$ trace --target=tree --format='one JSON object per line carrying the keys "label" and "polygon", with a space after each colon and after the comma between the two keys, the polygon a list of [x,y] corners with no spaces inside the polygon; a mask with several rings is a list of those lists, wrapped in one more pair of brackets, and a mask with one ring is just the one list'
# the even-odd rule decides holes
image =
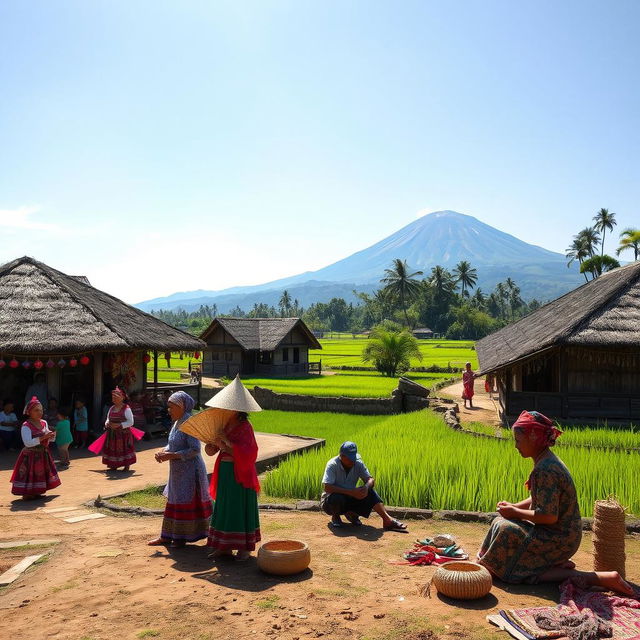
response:
{"label": "tree", "polygon": [[462,284],[461,294],[464,299],[465,293],[466,288],[472,289],[477,284],[477,270],[471,267],[470,263],[465,260],[461,260],[456,266],[453,271],[453,277],[455,278],[456,282]]}
{"label": "tree", "polygon": [[637,261],[640,254],[640,230],[631,228],[627,228],[620,233],[620,239],[619,246],[616,250],[616,254],[619,256],[621,252],[632,248],[634,252],[634,261]]}
{"label": "tree", "polygon": [[586,249],[589,256],[590,257],[594,256],[596,252],[596,247],[600,241],[600,237],[597,231],[594,227],[587,227],[578,233],[576,237],[580,239]]}
{"label": "tree", "polygon": [[[578,260],[580,267],[583,261],[590,256],[589,249],[585,237],[578,234],[574,238],[570,247],[566,251],[566,257],[568,260],[567,265],[568,269],[574,261]],[[585,280],[587,280],[586,273],[585,275]]]}
{"label": "tree", "polygon": [[601,256],[596,255],[584,261],[579,269],[583,273],[590,273],[593,279],[597,278],[603,273],[614,269],[620,267],[620,263],[610,256],[605,254]]}
{"label": "tree", "polygon": [[473,308],[468,305],[464,305],[452,311],[452,313],[455,319],[447,331],[446,337],[449,339],[462,339],[477,340],[487,335],[493,331],[499,326],[497,321],[486,313]]}
{"label": "tree", "polygon": [[606,231],[607,229],[613,232],[613,227],[617,224],[615,217],[616,214],[605,208],[601,208],[594,217],[593,219],[595,223],[594,228],[597,231],[602,233],[601,252],[601,256],[604,256],[604,247]]}
{"label": "tree", "polygon": [[281,312],[282,317],[288,316],[291,308],[292,300],[290,295],[287,290],[284,290],[280,298],[278,305]]}
{"label": "tree", "polygon": [[372,362],[375,368],[384,375],[391,377],[395,376],[398,372],[405,372],[410,366],[410,361],[412,357],[422,361],[422,356],[417,341],[407,330],[397,331],[387,329],[377,325],[372,331],[362,354],[363,362]]}
{"label": "tree", "polygon": [[416,271],[411,273],[406,261],[398,258],[393,260],[392,267],[385,270],[385,277],[382,278],[381,283],[385,285],[385,289],[390,293],[398,297],[400,305],[405,317],[406,325],[409,326],[409,321],[406,310],[410,299],[415,298],[420,289],[420,282],[414,276],[424,275],[422,271]]}
{"label": "tree", "polygon": [[474,295],[470,299],[470,303],[473,308],[483,311],[486,309],[487,301],[487,297],[479,287],[474,293]]}
{"label": "tree", "polygon": [[453,276],[449,271],[440,265],[437,265],[432,268],[431,274],[428,282],[434,287],[436,295],[441,298],[447,297],[449,295],[454,291],[455,283]]}

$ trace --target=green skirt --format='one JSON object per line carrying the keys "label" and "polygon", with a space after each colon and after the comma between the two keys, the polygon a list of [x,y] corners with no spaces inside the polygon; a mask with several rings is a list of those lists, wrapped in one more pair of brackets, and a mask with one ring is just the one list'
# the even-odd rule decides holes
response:
{"label": "green skirt", "polygon": [[222,461],[220,465],[218,478],[217,497],[215,502],[208,535],[207,546],[222,550],[229,550],[252,551],[261,539],[259,524],[258,504],[256,491],[242,487],[235,479],[233,461]]}

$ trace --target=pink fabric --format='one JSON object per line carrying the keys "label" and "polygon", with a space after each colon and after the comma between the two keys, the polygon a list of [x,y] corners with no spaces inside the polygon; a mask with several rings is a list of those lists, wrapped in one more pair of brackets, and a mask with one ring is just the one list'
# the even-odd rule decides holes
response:
{"label": "pink fabric", "polygon": [[105,431],[101,436],[92,443],[87,449],[97,455],[101,452],[104,446],[106,440],[107,434]]}
{"label": "pink fabric", "polygon": [[34,407],[38,405],[42,406],[41,402],[40,401],[36,396],[32,396],[31,400],[28,402],[24,410],[24,415],[29,415],[29,413]]}
{"label": "pink fabric", "polygon": [[541,431],[547,435],[548,444],[554,445],[556,440],[563,432],[555,427],[553,422],[549,418],[538,412],[522,411],[520,415],[511,428],[519,428],[527,430],[536,430]]}
{"label": "pink fabric", "polygon": [[464,371],[462,378],[463,384],[463,392],[462,399],[472,399],[474,394],[474,375],[473,371]]}

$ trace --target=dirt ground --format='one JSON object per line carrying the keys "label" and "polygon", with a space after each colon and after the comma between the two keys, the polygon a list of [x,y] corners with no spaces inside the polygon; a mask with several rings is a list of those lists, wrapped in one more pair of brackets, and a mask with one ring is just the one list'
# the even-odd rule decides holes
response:
{"label": "dirt ground", "polygon": [[489,425],[500,426],[501,422],[498,415],[498,407],[497,400],[490,398],[489,394],[485,392],[484,385],[484,378],[476,379],[475,386],[475,391],[472,402],[474,408],[465,408],[462,398],[463,386],[461,380],[454,384],[443,388],[438,391],[437,395],[442,397],[454,399],[458,404],[459,410],[459,418],[462,423],[469,422],[481,422]]}
{"label": "dirt ground", "polygon": [[[263,539],[289,538],[306,540],[312,552],[311,568],[298,576],[280,579],[262,574],[253,559],[247,563],[208,559],[203,542],[177,550],[146,546],[146,541],[159,532],[160,517],[109,517],[70,525],[34,506],[0,519],[0,536],[5,540],[43,537],[60,539],[46,562],[33,567],[11,586],[0,591],[0,637],[16,639],[104,640],[155,637],[165,640],[190,639],[283,638],[289,640],[311,638],[390,640],[394,639],[423,640],[439,638],[489,638],[498,633],[484,619],[499,608],[556,603],[558,591],[554,586],[509,587],[497,583],[488,598],[468,603],[454,602],[434,594],[430,600],[418,595],[417,588],[428,581],[435,568],[392,565],[416,538],[443,532],[452,532],[470,554],[476,550],[487,528],[483,525],[430,521],[410,521],[410,534],[386,533],[379,528],[380,520],[374,515],[363,528],[328,529],[326,517],[316,512],[261,512]],[[640,581],[640,540],[628,538],[628,578]],[[590,567],[590,539],[587,534],[577,558],[579,565]]]}

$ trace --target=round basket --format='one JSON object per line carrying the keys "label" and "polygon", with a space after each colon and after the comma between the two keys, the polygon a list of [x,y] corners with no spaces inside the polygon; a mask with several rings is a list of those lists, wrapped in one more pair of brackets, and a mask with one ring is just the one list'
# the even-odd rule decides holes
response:
{"label": "round basket", "polygon": [[488,570],[482,566],[471,562],[463,561],[455,561],[443,564],[436,571],[432,579],[432,583],[440,593],[451,598],[469,600],[484,597],[490,592],[492,585],[492,577]]}
{"label": "round basket", "polygon": [[278,575],[291,575],[299,573],[305,570],[309,566],[310,560],[310,550],[305,542],[297,540],[275,540],[264,543],[260,548],[257,555],[257,563],[260,569],[266,573]]}

